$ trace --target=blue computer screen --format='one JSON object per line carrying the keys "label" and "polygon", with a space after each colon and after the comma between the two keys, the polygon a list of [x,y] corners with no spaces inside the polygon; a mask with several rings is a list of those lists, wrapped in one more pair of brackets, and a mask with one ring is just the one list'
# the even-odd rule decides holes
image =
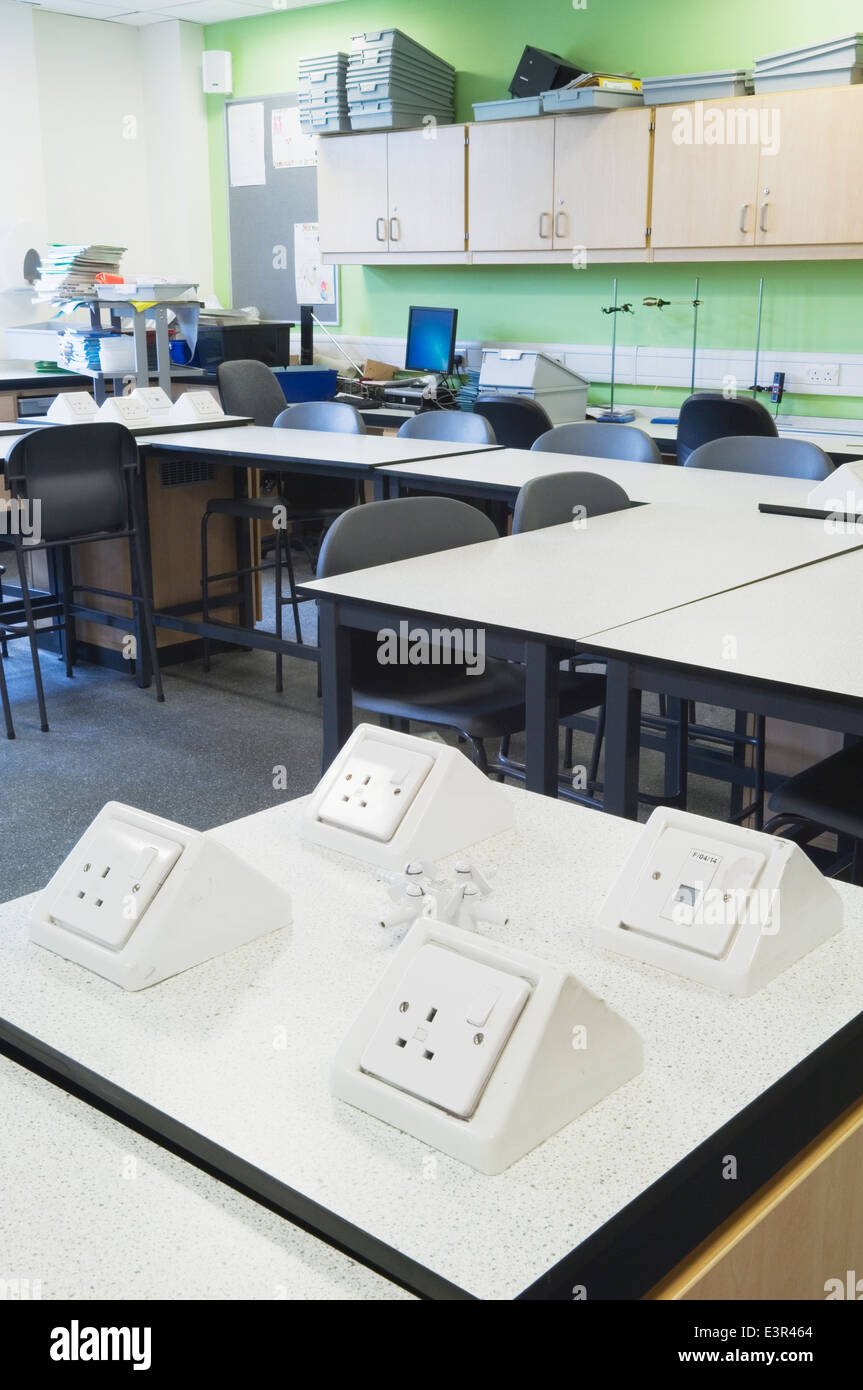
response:
{"label": "blue computer screen", "polygon": [[408,334],[405,366],[408,370],[440,373],[446,375],[452,373],[454,366],[453,357],[456,332],[457,310],[428,307],[411,307],[409,311]]}

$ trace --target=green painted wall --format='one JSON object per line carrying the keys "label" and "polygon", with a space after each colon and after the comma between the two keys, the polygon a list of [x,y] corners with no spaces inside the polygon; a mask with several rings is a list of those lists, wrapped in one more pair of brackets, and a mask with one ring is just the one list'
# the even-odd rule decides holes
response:
{"label": "green painted wall", "polygon": [[[353,33],[396,25],[457,67],[457,118],[472,118],[472,102],[502,97],[526,42],[575,58],[580,66],[635,71],[645,76],[749,64],[762,54],[855,31],[861,22],[860,0],[785,0],[781,6],[729,0],[717,7],[702,0],[589,0],[579,9],[565,0],[423,0],[348,0],[297,10],[280,10],[275,0],[273,15],[207,26],[205,47],[232,51],[235,96],[252,96],[294,88],[298,57],[348,47]],[[639,302],[646,294],[675,299],[690,297],[695,273],[702,275],[699,343],[705,347],[749,349],[754,341],[757,287],[762,268],[766,279],[762,347],[823,353],[861,351],[860,309],[863,304],[863,262],[624,266],[617,267],[621,296],[637,305],[636,315],[619,317],[619,342],[684,346],[691,340],[691,314],[684,308],[642,309]],[[465,337],[590,342],[607,341],[610,321],[600,310],[609,300],[613,267],[462,267],[346,267],[342,269],[342,328],[348,333],[402,335],[411,302],[451,303],[459,307],[459,333]],[[226,187],[222,98],[207,97],[216,290],[228,302]],[[788,408],[804,414],[860,415],[861,401],[802,396],[786,399]],[[660,391],[657,400],[678,401],[683,392]]]}

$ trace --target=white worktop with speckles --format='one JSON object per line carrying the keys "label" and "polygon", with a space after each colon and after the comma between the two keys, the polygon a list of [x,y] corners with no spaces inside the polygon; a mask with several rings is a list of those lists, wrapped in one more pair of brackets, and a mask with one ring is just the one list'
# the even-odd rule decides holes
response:
{"label": "white worktop with speckles", "polygon": [[0,1113],[3,1117],[0,1156],[0,1277],[6,1297],[49,1300],[362,1300],[411,1299],[411,1295],[251,1200],[17,1064],[0,1055]]}
{"label": "white worktop with speckles", "polygon": [[218,835],[292,891],[294,926],[141,993],[129,994],[26,941],[27,899],[0,908],[0,1015],[468,1291],[484,1298],[513,1298],[863,1010],[863,891],[842,886],[847,928],[749,1000],[730,998],[591,947],[589,931],[603,897],[639,831],[635,824],[510,788],[518,826],[471,851],[479,867],[494,875],[495,898],[515,918],[509,927],[484,928],[492,936],[565,965],[634,1025],[645,1039],[644,1073],[497,1177],[483,1176],[329,1095],[328,1076],[333,1053],[365,997],[387,966],[394,943],[375,923],[389,900],[373,869],[298,842],[301,800],[221,828]]}

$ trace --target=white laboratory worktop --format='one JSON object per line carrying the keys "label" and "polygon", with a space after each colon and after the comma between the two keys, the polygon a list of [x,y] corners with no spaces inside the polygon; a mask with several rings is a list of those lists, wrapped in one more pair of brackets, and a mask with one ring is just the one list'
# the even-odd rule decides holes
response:
{"label": "white laboratory worktop", "polygon": [[411,1299],[407,1292],[94,1108],[0,1055],[0,1113],[4,1117],[0,1145],[0,1273],[5,1284],[16,1280],[18,1296],[46,1300],[359,1300]]}
{"label": "white laboratory worktop", "polygon": [[150,446],[186,452],[197,452],[271,461],[326,463],[363,468],[375,468],[383,465],[472,452],[488,452],[497,446],[481,445],[467,446],[463,444],[375,435],[356,435],[309,430],[275,428],[252,425],[240,428],[220,430],[217,436],[191,428],[188,432],[175,434],[163,441],[149,438]]}
{"label": "white laboratory worktop", "polygon": [[[837,417],[813,417],[795,416],[781,413],[775,419],[779,436],[813,442],[829,454],[839,456],[840,461],[863,457],[863,420]],[[642,429],[659,443],[667,442],[676,446],[678,407],[672,407],[620,404],[615,408],[635,410],[636,414],[632,424]],[[597,419],[605,407],[590,406],[587,413]]]}
{"label": "white laboratory worktop", "polygon": [[387,967],[396,941],[375,923],[389,897],[372,868],[298,842],[304,799],[222,827],[218,837],[286,887],[293,897],[293,926],[141,993],[129,994],[27,941],[28,898],[0,908],[0,1017],[4,1033],[33,1038],[82,1068],[244,1162],[458,1289],[482,1298],[509,1299],[525,1289],[664,1179],[673,1182],[677,1166],[863,1011],[863,892],[842,886],[846,928],[750,999],[729,998],[660,971],[596,950],[589,939],[600,903],[640,830],[635,824],[509,788],[517,827],[474,848],[471,856],[493,878],[494,898],[513,915],[509,927],[482,928],[490,937],[565,965],[638,1029],[645,1043],[645,1071],[497,1177],[486,1177],[330,1096],[328,1078],[335,1050],[360,1006]]}
{"label": "white laboratory worktop", "polygon": [[759,513],[756,507],[723,510],[720,518],[704,507],[659,503],[589,518],[582,527],[566,524],[301,584],[303,593],[356,600],[390,611],[437,615],[464,623],[578,643],[598,632],[863,546],[863,534],[835,535],[811,519]]}
{"label": "white laboratory worktop", "polygon": [[388,466],[381,470],[395,482],[432,483],[475,487],[478,492],[501,489],[515,492],[536,477],[569,472],[590,472],[616,481],[634,502],[672,502],[690,506],[729,507],[756,506],[762,502],[788,506],[803,506],[814,483],[791,478],[699,469],[561,453],[506,448],[487,455],[448,457]]}

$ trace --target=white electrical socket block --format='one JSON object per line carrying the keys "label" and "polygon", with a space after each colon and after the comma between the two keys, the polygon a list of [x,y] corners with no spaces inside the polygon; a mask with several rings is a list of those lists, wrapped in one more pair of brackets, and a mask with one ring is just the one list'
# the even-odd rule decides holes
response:
{"label": "white electrical socket block", "polygon": [[291,923],[289,895],[212,836],[119,803],[107,803],[37,899],[31,915],[31,940],[131,991],[144,988]]}
{"label": "white electrical socket block", "polygon": [[844,514],[858,515],[863,514],[863,459],[844,463],[809,492],[807,499],[808,506],[815,509]]}
{"label": "white electrical socket block", "polygon": [[500,946],[463,929],[425,917],[416,921],[347,1035],[335,1058],[331,1086],[334,1095],[488,1175],[501,1171],[642,1070],[642,1043],[633,1029],[567,971],[538,958]]}
{"label": "white electrical socket block", "polygon": [[170,423],[205,423],[224,416],[224,411],[219,400],[209,391],[188,391],[181,393],[170,409]]}
{"label": "white electrical socket block", "polygon": [[149,412],[142,403],[131,396],[120,395],[107,398],[99,408],[98,419],[120,423],[129,429],[144,428],[150,426],[152,422]]}
{"label": "white electrical socket block", "polygon": [[842,903],[835,889],[797,845],[785,839],[668,808],[656,808],[601,909],[594,934],[596,943],[732,995],[745,996],[756,992],[788,966],[839,930],[842,924]]}
{"label": "white electrical socket block", "polygon": [[137,401],[144,410],[154,417],[164,418],[171,409],[172,403],[171,398],[163,388],[157,386],[153,387],[136,387],[130,394],[130,399]]}
{"label": "white electrical socket block", "polygon": [[514,813],[506,794],[479,771],[461,752],[444,744],[365,724],[359,725],[330,766],[312,796],[302,827],[302,838],[387,869],[401,869],[411,860],[427,861],[442,858],[514,826]]}
{"label": "white electrical socket block", "polygon": [[87,392],[61,392],[54,399],[48,409],[46,419],[55,424],[92,423],[98,416],[98,407],[93,396]]}

